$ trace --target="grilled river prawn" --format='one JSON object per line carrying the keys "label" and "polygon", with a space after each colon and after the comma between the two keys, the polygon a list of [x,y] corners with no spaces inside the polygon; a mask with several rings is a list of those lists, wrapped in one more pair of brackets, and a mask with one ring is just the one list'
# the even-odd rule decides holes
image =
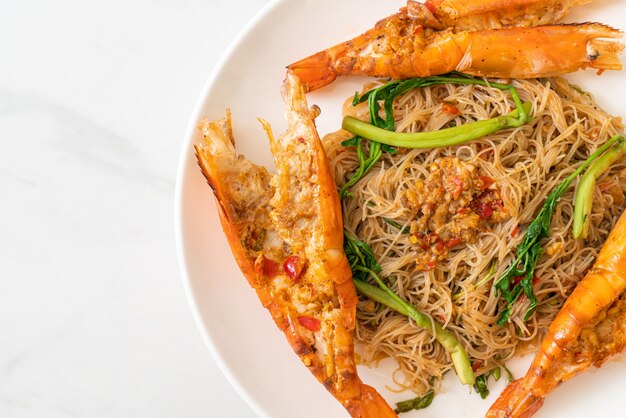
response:
{"label": "grilled river prawn", "polygon": [[592,23],[497,29],[488,29],[456,32],[452,29],[437,31],[427,28],[409,17],[407,9],[403,8],[400,12],[384,19],[362,35],[312,55],[288,66],[312,92],[333,82],[340,75],[362,75],[400,79],[437,75],[456,71],[472,75],[497,78],[526,78],[549,77],[571,72],[588,67],[600,70],[617,70],[623,68],[617,56],[623,48],[623,44],[613,41],[600,40],[599,38],[620,38],[623,32],[598,23]]}
{"label": "grilled river prawn", "polygon": [[545,396],[559,385],[592,366],[599,367],[612,356],[621,352],[626,348],[626,298],[624,292],[626,288],[626,212],[624,212],[604,244],[593,267],[568,298],[565,304],[552,323],[531,366],[525,376],[511,383],[495,402],[487,414],[487,418],[527,418],[533,415],[542,405]]}
{"label": "grilled river prawn", "polygon": [[343,250],[343,230],[338,194],[314,122],[316,111],[307,107],[304,89],[295,76],[288,73],[283,92],[288,123],[288,131],[279,138],[274,138],[269,125],[265,124],[278,172],[274,177],[264,168],[255,165],[235,153],[230,116],[214,122],[203,121],[200,126],[205,141],[195,147],[199,164],[215,194],[221,223],[238,265],[256,292],[263,306],[269,310],[277,326],[282,330],[293,349],[310,371],[348,411],[352,417],[373,418],[397,417],[376,390],[362,383],[357,373],[351,332],[355,326],[355,312],[357,299],[350,268]]}

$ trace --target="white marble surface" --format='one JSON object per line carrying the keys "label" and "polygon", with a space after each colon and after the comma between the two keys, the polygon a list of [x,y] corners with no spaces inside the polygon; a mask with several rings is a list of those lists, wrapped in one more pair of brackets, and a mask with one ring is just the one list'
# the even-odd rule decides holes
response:
{"label": "white marble surface", "polygon": [[186,301],[177,266],[173,229],[174,185],[179,150],[192,108],[208,75],[231,40],[268,0],[98,1],[0,1],[0,417],[20,418],[113,417],[251,417],[255,416],[227,382],[208,353],[194,323]]}

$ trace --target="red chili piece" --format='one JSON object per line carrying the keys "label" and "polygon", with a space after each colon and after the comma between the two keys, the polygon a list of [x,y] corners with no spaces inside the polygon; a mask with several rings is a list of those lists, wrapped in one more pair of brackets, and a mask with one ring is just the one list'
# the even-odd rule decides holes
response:
{"label": "red chili piece", "polygon": [[502,206],[501,201],[494,201],[490,198],[494,190],[485,190],[479,195],[470,203],[470,207],[483,219],[488,219],[493,213],[495,209]]}
{"label": "red chili piece", "polygon": [[[523,280],[525,276],[521,275],[523,276],[516,276],[511,279],[511,288],[515,287],[516,286]],[[537,284],[539,281],[539,280],[538,276],[534,275],[532,280],[532,284],[533,286]]]}
{"label": "red chili piece", "polygon": [[275,276],[278,270],[278,263],[273,260],[263,256],[263,262],[262,267],[263,275],[266,277],[271,278]]}
{"label": "red chili piece", "polygon": [[493,206],[489,203],[483,203],[480,205],[479,216],[483,219],[487,219],[493,214],[494,210]]}
{"label": "red chili piece", "polygon": [[300,279],[304,269],[304,264],[300,257],[295,255],[291,255],[286,258],[283,264],[283,269],[287,275],[293,283],[297,283]]}
{"label": "red chili piece", "polygon": [[448,250],[458,245],[463,241],[460,237],[455,237],[448,240],[439,239],[434,245],[434,249],[437,253],[441,253],[444,250]]}
{"label": "red chili piece", "polygon": [[510,283],[511,288],[516,286],[521,282],[524,277],[523,275],[521,276],[516,276],[512,278]]}
{"label": "red chili piece", "polygon": [[471,203],[471,205],[472,209],[483,219],[487,219],[493,214],[494,210],[494,209],[491,203],[486,203],[480,200],[476,200]]}
{"label": "red chili piece", "polygon": [[461,113],[459,109],[455,106],[444,102],[443,104],[442,102],[441,108],[442,112],[453,115],[460,115]]}
{"label": "red chili piece", "polygon": [[455,186],[452,194],[454,199],[456,200],[461,194],[464,189],[465,191],[465,184],[463,180],[459,177],[456,177],[456,176],[451,178],[451,180],[454,185]]}
{"label": "red chili piece", "polygon": [[320,330],[320,321],[317,319],[312,317],[306,316],[298,316],[297,318],[301,325],[311,331],[315,332]]}
{"label": "red chili piece", "polygon": [[430,271],[434,269],[436,265],[436,261],[432,261],[428,263],[427,263],[423,271]]}
{"label": "red chili piece", "polygon": [[489,188],[495,181],[491,178],[487,176],[479,176],[479,179],[482,181],[483,185],[479,190],[483,190]]}
{"label": "red chili piece", "polygon": [[462,240],[460,237],[455,237],[451,239],[447,241],[446,240],[445,247],[448,249],[450,249],[460,244],[461,244]]}

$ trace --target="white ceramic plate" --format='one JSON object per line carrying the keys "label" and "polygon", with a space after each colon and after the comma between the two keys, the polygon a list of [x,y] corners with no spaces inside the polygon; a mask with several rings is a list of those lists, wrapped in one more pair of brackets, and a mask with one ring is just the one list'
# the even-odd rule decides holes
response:
{"label": "white ceramic plate", "polygon": [[[238,150],[257,163],[272,166],[268,143],[256,118],[260,116],[269,121],[277,132],[284,131],[283,106],[279,91],[285,72],[286,65],[312,53],[361,33],[381,18],[395,12],[404,2],[400,0],[284,0],[271,2],[237,38],[206,84],[190,122],[180,158],[176,197],[176,232],[181,270],[191,307],[209,349],[234,387],[261,417],[292,418],[346,417],[347,413],[326,391],[300,363],[236,266],[220,227],[212,195],[195,162],[192,145],[201,139],[195,127],[204,116],[213,119],[222,117],[227,106],[232,109]],[[625,364],[619,361],[576,378],[550,396],[537,417],[620,416],[623,402]],[[503,379],[492,387],[492,394],[485,401],[459,384],[451,373],[445,380],[443,390],[428,409],[403,415],[409,417],[482,417],[504,386]],[[345,78],[309,96],[309,104],[318,104],[323,110],[317,124],[321,135],[336,130],[340,125],[340,108],[346,97],[351,96],[365,80]],[[582,72],[570,78],[596,95],[600,104],[614,114],[625,114],[626,86],[623,73],[607,73],[599,78],[592,72]],[[597,0],[593,4],[579,8],[570,17],[571,21],[597,20],[616,27],[623,27],[626,20],[626,7],[621,0]],[[363,380],[375,386],[389,402],[407,399],[412,393],[390,393],[392,364],[385,364],[376,369],[358,368]],[[529,361],[528,357],[510,365],[516,376],[521,376]]]}

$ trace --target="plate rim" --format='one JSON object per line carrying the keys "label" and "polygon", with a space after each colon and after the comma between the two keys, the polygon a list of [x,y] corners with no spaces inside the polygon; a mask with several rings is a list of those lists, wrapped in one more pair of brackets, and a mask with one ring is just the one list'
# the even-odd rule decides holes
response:
{"label": "plate rim", "polygon": [[217,348],[214,340],[208,332],[200,311],[197,298],[193,291],[187,266],[185,236],[182,219],[183,207],[183,190],[188,176],[186,168],[189,157],[190,147],[194,142],[197,126],[197,122],[201,116],[205,101],[217,79],[239,46],[251,30],[277,7],[287,0],[269,0],[240,30],[221,55],[202,88],[196,100],[185,131],[184,137],[178,157],[176,175],[174,205],[174,215],[175,241],[179,271],[188,306],[191,311],[195,324],[204,342],[222,374],[237,393],[252,410],[256,414],[264,418],[270,418],[267,413],[250,393],[246,390],[228,367],[224,359]]}

